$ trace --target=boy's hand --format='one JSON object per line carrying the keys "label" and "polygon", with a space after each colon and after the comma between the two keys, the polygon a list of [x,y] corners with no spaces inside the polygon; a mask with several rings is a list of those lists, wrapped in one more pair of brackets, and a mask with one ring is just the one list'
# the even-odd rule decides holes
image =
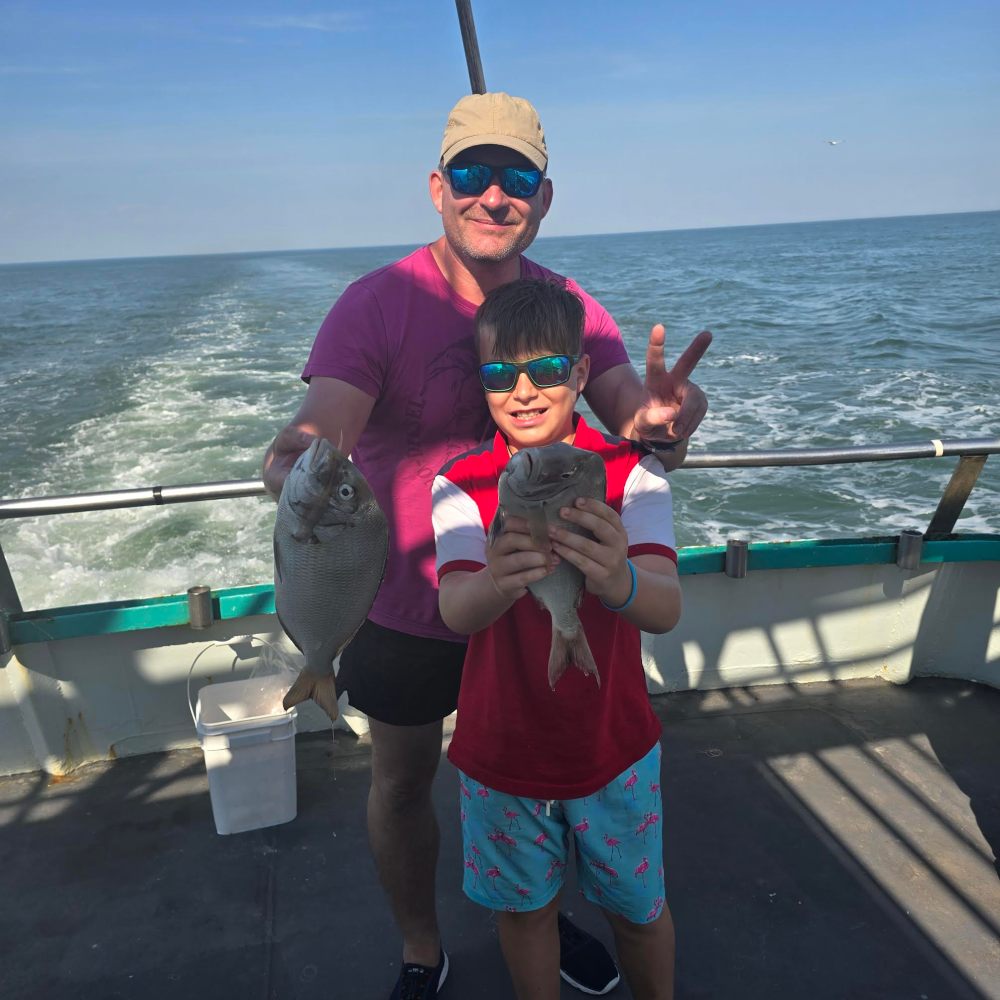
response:
{"label": "boy's hand", "polygon": [[625,603],[631,591],[631,575],[627,566],[628,539],[619,515],[603,502],[589,498],[578,498],[573,508],[561,508],[560,517],[592,532],[594,539],[587,538],[557,526],[550,526],[549,532],[557,555],[565,559],[584,573],[587,590],[610,605],[615,606]]}
{"label": "boy's hand", "polygon": [[551,552],[541,553],[529,534],[527,522],[522,518],[510,516],[505,519],[503,532],[493,545],[487,548],[487,570],[498,593],[508,601],[514,602],[527,593],[528,584],[544,578],[558,565],[558,558]]}

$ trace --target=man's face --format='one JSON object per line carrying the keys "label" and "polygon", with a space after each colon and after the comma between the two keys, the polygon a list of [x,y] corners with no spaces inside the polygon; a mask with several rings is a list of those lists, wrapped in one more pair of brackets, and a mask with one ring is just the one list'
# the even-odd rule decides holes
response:
{"label": "man's face", "polygon": [[[551,203],[552,183],[545,177],[537,194],[527,199],[511,197],[504,193],[499,184],[498,176],[493,177],[489,187],[479,196],[463,196],[452,189],[447,176],[435,170],[430,183],[432,200],[442,216],[445,235],[449,244],[460,257],[477,262],[503,262],[521,253],[531,244]],[[463,152],[450,161],[451,165],[478,163],[498,167],[508,166],[533,167],[528,160],[512,150],[498,146],[477,146]]]}

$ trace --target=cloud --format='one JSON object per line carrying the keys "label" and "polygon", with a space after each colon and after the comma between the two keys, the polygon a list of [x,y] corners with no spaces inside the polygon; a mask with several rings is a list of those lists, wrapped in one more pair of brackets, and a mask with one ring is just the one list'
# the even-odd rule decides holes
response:
{"label": "cloud", "polygon": [[355,13],[341,12],[311,15],[284,15],[241,19],[240,23],[246,27],[270,30],[297,30],[335,33],[356,30],[361,24],[361,17]]}

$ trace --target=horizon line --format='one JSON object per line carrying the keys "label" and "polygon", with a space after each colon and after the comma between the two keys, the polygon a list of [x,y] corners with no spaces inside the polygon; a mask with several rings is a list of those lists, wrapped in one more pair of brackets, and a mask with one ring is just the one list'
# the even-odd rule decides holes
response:
{"label": "horizon line", "polygon": [[[426,244],[422,242],[355,244],[339,246],[305,247],[278,249],[262,249],[131,255],[82,258],[55,258],[20,261],[0,261],[0,268],[42,265],[177,259],[191,258],[269,254],[317,253],[333,251],[387,249],[418,247]],[[981,214],[994,214],[1000,212],[1000,208],[949,212],[934,212],[897,215],[826,218],[778,222],[679,227],[674,228],[567,234],[536,237],[534,242],[559,239],[586,239],[600,237],[644,235],[659,233],[676,233],[734,229],[761,228],[775,226],[808,225],[924,218]]]}

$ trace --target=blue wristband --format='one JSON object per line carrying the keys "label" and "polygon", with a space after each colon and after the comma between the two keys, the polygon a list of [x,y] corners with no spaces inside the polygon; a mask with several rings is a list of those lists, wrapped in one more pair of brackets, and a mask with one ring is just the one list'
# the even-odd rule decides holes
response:
{"label": "blue wristband", "polygon": [[630,592],[625,602],[617,606],[608,605],[602,598],[600,601],[603,606],[610,611],[615,612],[621,612],[630,606],[636,597],[637,591],[637,574],[636,569],[631,560],[627,560],[627,566],[630,572],[631,578],[631,587]]}

